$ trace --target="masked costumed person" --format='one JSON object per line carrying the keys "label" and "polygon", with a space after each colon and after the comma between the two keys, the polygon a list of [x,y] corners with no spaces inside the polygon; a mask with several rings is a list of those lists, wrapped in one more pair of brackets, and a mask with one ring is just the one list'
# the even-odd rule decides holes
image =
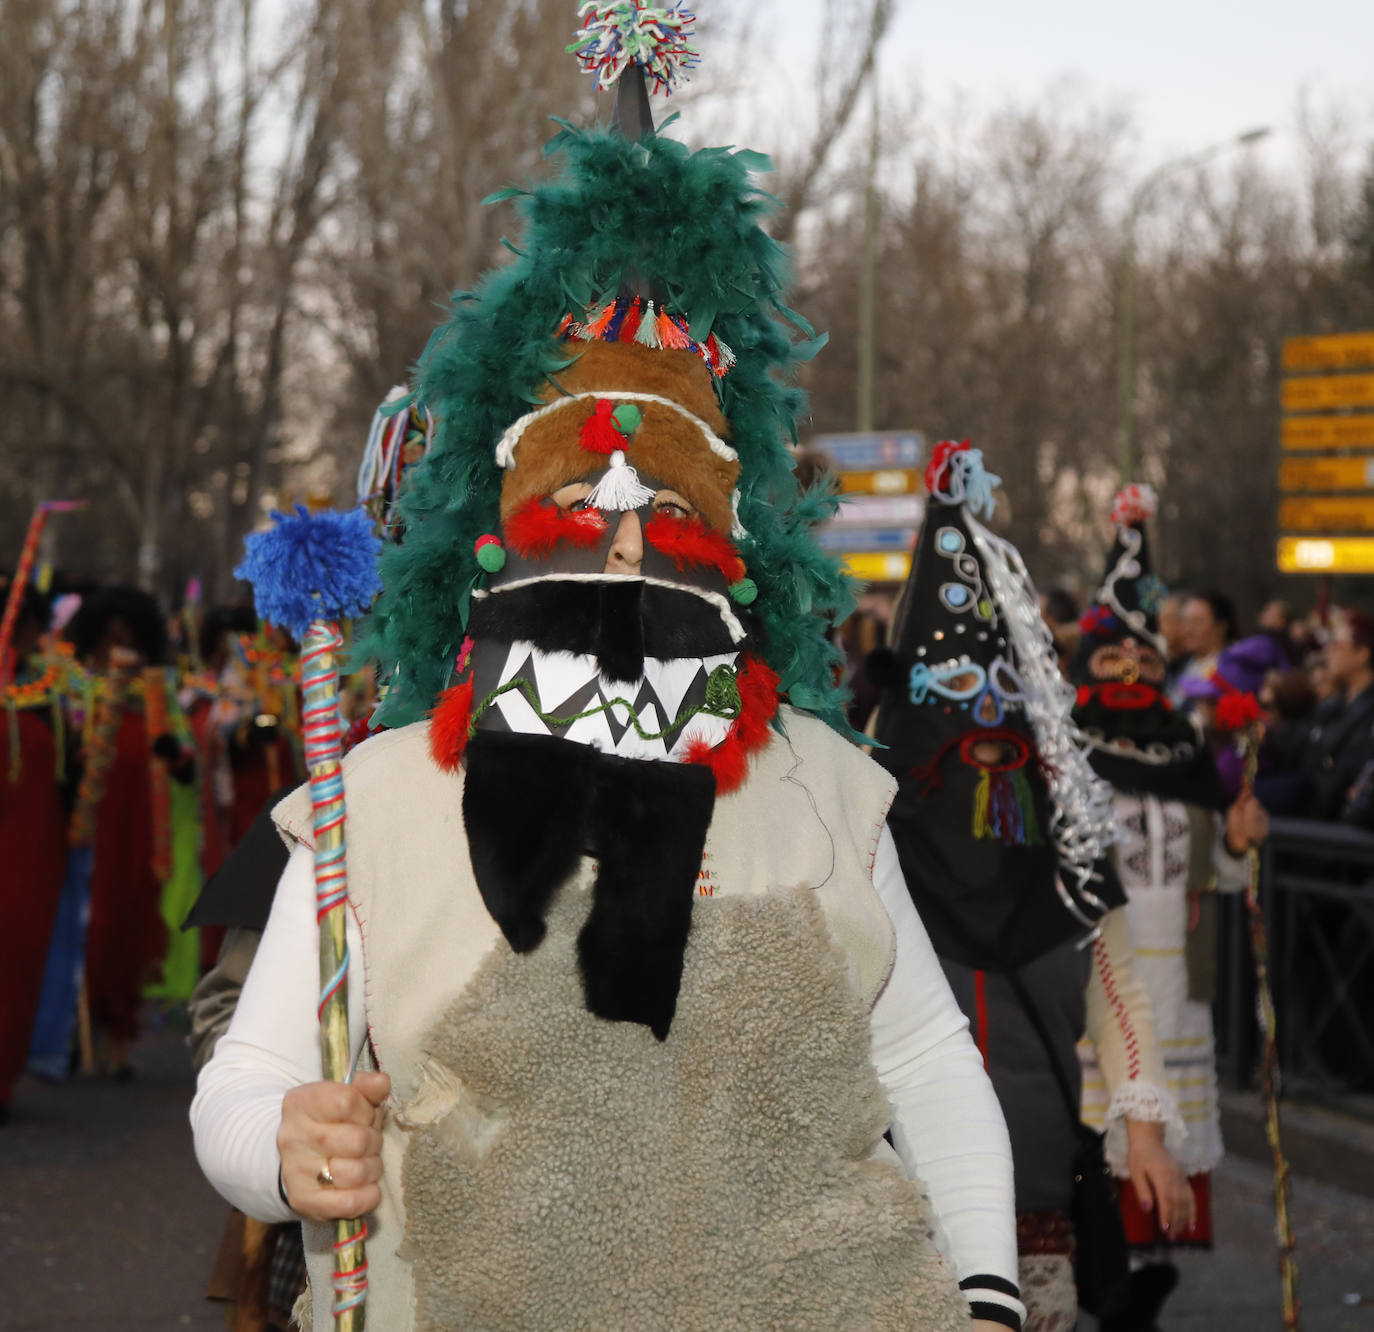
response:
{"label": "masked costumed person", "polygon": [[[1124,1106],[1151,1108],[1138,1122],[1128,1121],[1134,1172],[1167,1213],[1187,1197],[1182,1177],[1162,1149],[1157,1118],[1167,1099],[1143,989],[1133,976],[1120,887],[1108,857],[1115,832],[1109,791],[1088,766],[1085,741],[1070,720],[1073,692],[1060,675],[1054,641],[1017,550],[985,528],[998,482],[966,441],[939,443],[925,475],[930,498],[891,649],[870,659],[870,674],[884,683],[874,753],[900,783],[889,819],[909,890],[976,1038],[1007,1118],[1015,1163],[1021,1286],[1030,1330],[1064,1332],[1076,1326],[1079,1302],[1101,1313],[1120,1295],[1086,1254],[1078,1255],[1082,1292],[1074,1289],[1075,1219],[1086,1245],[1103,1219],[1075,1213],[1074,1178],[1083,1168],[1079,1118],[1080,1078],[1075,1046],[1086,1029]],[[1117,1286],[1125,1288],[1124,1250],[1118,1242]]]}
{"label": "masked costumed person", "polygon": [[[1251,795],[1228,806],[1213,757],[1195,719],[1174,709],[1164,694],[1165,662],[1156,618],[1164,587],[1152,571],[1144,523],[1154,514],[1155,496],[1147,486],[1126,487],[1114,501],[1115,540],[1096,602],[1082,619],[1083,636],[1072,673],[1078,688],[1074,716],[1092,745],[1091,764],[1113,789],[1117,828],[1116,864],[1128,897],[1127,914],[1138,973],[1148,989],[1171,1100],[1182,1116],[1169,1121],[1167,1144],[1188,1175],[1195,1205],[1193,1225],[1167,1228],[1128,1178],[1123,1146],[1108,1129],[1108,1158],[1119,1177],[1128,1238],[1143,1251],[1165,1244],[1211,1244],[1209,1173],[1222,1158],[1211,1009],[1215,976],[1215,891],[1242,891],[1248,883],[1247,850],[1266,836],[1265,813]],[[1095,1057],[1086,1053],[1084,1080],[1084,1119],[1098,1124],[1133,1105],[1129,1091],[1109,1086]],[[1167,1263],[1143,1265],[1134,1276],[1137,1289],[1155,1296],[1137,1300],[1137,1315],[1120,1327],[1147,1327],[1177,1276]]]}
{"label": "masked costumed person", "polygon": [[[87,595],[65,630],[81,667],[87,736],[115,648],[137,655],[140,673],[128,691],[112,740],[113,754],[95,818],[88,929],[85,938],[85,983],[93,1029],[103,1043],[102,1070],[122,1078],[132,1074],[126,1055],[139,1033],[144,987],[158,980],[167,956],[169,936],[163,909],[164,886],[175,883],[177,900],[169,914],[178,925],[198,892],[196,765],[188,734],[180,730],[167,674],[160,668],[166,653],[166,629],[157,603],[147,594],[131,588],[111,588]],[[188,996],[198,964],[198,941],[184,945],[180,998]]]}
{"label": "masked costumed person", "polygon": [[[974,1328],[1018,1327],[1009,1150],[995,1098],[907,894],[884,820],[894,784],[826,721],[843,725],[821,618],[843,594],[838,569],[811,544],[809,508],[797,513],[786,447],[798,401],[777,379],[798,357],[780,322],[782,255],[757,224],[766,202],[748,180],[760,158],[715,149],[695,154],[650,129],[640,67],[621,82],[617,131],[562,134],[563,176],[527,195],[520,258],[462,299],[421,360],[416,395],[438,426],[399,503],[406,541],[385,553],[372,648],[390,683],[383,720],[398,728],[361,744],[346,759],[354,1044],[366,1066],[348,1089],[319,1083],[310,850],[295,850],[233,1023],[201,1076],[193,1114],[200,1162],[223,1193],[259,1218],[305,1217],[316,1330],[330,1327],[327,1217],[368,1213],[369,1318],[382,1328]],[[682,20],[620,4],[589,14],[583,50],[636,51],[666,69]],[[309,841],[309,802],[291,798],[276,816],[290,838]]]}
{"label": "masked costumed person", "polygon": [[24,1070],[61,888],[66,857],[66,815],[63,797],[66,762],[62,709],[66,674],[59,659],[38,656],[39,641],[47,622],[47,599],[26,588],[18,608],[10,648],[14,677],[0,680],[0,854],[5,867],[0,903],[5,926],[0,932],[0,1124],[8,1119],[14,1084]]}

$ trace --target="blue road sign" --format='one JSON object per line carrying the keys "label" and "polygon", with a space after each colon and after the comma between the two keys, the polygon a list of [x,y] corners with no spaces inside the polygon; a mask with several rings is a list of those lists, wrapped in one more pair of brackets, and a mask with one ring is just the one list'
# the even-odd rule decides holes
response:
{"label": "blue road sign", "polygon": [[920,464],[924,450],[924,437],[919,431],[821,435],[814,438],[813,445],[828,456],[839,472],[892,468],[912,468]]}
{"label": "blue road sign", "polygon": [[817,529],[817,540],[822,549],[834,552],[909,552],[914,542],[915,529],[909,527],[868,529],[826,527]]}

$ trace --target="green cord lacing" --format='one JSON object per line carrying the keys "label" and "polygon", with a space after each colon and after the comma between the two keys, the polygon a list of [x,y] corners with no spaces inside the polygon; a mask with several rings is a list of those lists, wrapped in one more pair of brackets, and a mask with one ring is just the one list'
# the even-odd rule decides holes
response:
{"label": "green cord lacing", "polygon": [[502,695],[517,690],[522,693],[536,715],[550,729],[570,726],[580,720],[610,711],[618,706],[626,708],[629,723],[642,740],[664,740],[684,727],[698,715],[709,715],[725,720],[733,720],[739,716],[742,707],[734,670],[721,663],[708,676],[705,701],[682,714],[662,731],[651,733],[644,729],[633,706],[628,700],[619,697],[577,714],[560,718],[542,711],[533,685],[522,677],[516,677],[489,693],[476,708],[469,726],[469,737],[474,733],[482,716]]}

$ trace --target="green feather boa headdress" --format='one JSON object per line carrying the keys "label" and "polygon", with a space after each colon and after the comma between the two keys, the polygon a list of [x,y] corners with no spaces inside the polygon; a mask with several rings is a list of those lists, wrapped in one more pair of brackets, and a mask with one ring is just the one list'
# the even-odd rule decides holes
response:
{"label": "green feather boa headdress", "polygon": [[787,441],[794,439],[804,395],[792,384],[795,368],[824,344],[783,302],[787,265],[783,250],[758,224],[775,201],[752,185],[749,172],[770,168],[762,155],[716,148],[695,152],[657,133],[635,143],[610,132],[566,129],[548,147],[566,160],[561,178],[526,192],[509,190],[493,198],[520,197],[526,232],[515,262],[486,276],[474,292],[455,295],[450,319],[437,330],[419,363],[414,400],[438,421],[434,445],[408,478],[399,505],[405,540],[382,556],[383,587],[358,652],[378,659],[391,686],[378,720],[396,727],[424,718],[448,683],[464,637],[472,591],[484,576],[473,548],[477,537],[497,530],[502,477],[493,452],[504,430],[538,401],[537,390],[576,354],[578,343],[561,344],[554,338],[561,321],[615,298],[624,282],[647,280],[667,295],[666,309],[689,320],[693,338],[703,341],[713,332],[734,350],[738,362],[717,387],[741,463],[738,548],[760,593],[751,610],[763,630],[762,652],[790,702],[847,733],[828,623],[853,607],[851,586],[838,563],[815,545],[811,526],[834,511],[829,492],[797,493]]}

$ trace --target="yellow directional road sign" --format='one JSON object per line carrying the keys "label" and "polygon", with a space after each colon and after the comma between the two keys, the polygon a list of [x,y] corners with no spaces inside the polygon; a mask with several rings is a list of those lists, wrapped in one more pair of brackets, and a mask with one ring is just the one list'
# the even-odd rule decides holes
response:
{"label": "yellow directional road sign", "polygon": [[1283,343],[1282,366],[1285,371],[1297,371],[1327,369],[1353,369],[1374,365],[1374,331],[1290,338]]}
{"label": "yellow directional road sign", "polygon": [[1361,537],[1314,538],[1280,537],[1278,544],[1278,569],[1284,573],[1374,573],[1374,538]]}
{"label": "yellow directional road sign", "polygon": [[889,495],[913,494],[918,491],[920,484],[920,473],[917,468],[845,472],[837,473],[841,492],[848,494]]}
{"label": "yellow directional road sign", "polygon": [[1285,493],[1355,490],[1374,488],[1374,456],[1288,459],[1280,463],[1280,490]]}
{"label": "yellow directional road sign", "polygon": [[867,552],[843,555],[844,569],[853,577],[869,582],[905,582],[910,572],[911,556],[906,553],[894,553]]}
{"label": "yellow directional road sign", "polygon": [[1279,527],[1281,531],[1331,533],[1374,531],[1374,495],[1365,496],[1283,499],[1279,507]]}
{"label": "yellow directional road sign", "polygon": [[1352,407],[1374,407],[1374,374],[1351,374],[1343,375],[1302,377],[1285,379],[1281,386],[1281,404],[1284,412],[1300,412]]}
{"label": "yellow directional road sign", "polygon": [[1361,415],[1315,416],[1291,416],[1283,419],[1281,429],[1281,442],[1284,449],[1290,451],[1323,450],[1345,448],[1374,447],[1374,414]]}

